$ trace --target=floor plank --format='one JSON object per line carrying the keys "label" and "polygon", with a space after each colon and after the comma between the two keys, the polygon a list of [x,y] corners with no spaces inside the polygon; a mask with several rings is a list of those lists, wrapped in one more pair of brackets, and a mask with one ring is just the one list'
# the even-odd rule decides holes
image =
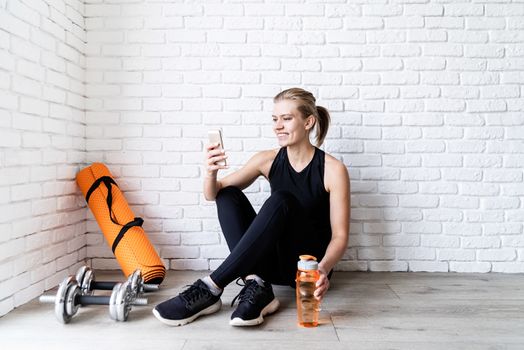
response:
{"label": "floor plank", "polygon": [[[296,325],[295,290],[285,286],[274,286],[275,293],[281,302],[281,309],[275,314],[267,317],[263,326],[252,328],[231,327],[228,323],[233,308],[229,305],[241,287],[233,283],[226,288],[222,297],[223,307],[218,313],[202,318],[184,327],[167,327],[156,320],[150,313],[154,305],[178,293],[207,272],[181,271],[170,271],[159,292],[148,294],[150,305],[133,309],[127,322],[120,323],[110,320],[106,307],[96,306],[82,308],[69,325],[62,325],[55,320],[52,305],[39,303],[35,300],[0,318],[0,347],[68,349],[92,349],[97,346],[131,349],[149,348],[183,350],[206,349],[259,349],[265,346],[272,349],[330,349],[375,350],[386,349],[463,350],[524,350],[524,274],[388,273],[336,272],[333,277],[332,287],[323,302],[319,328],[305,329]],[[96,274],[100,280],[122,279],[118,273],[101,271]]]}

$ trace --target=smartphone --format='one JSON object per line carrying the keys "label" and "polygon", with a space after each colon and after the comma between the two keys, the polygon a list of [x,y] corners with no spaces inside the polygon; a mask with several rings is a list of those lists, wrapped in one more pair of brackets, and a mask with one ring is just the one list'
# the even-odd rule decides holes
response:
{"label": "smartphone", "polygon": [[[220,129],[215,129],[217,130],[209,130],[208,133],[209,142],[213,144],[219,143],[218,149],[224,150],[224,146],[222,137],[222,133]],[[218,165],[226,166],[227,164],[225,159],[217,162],[215,163]]]}

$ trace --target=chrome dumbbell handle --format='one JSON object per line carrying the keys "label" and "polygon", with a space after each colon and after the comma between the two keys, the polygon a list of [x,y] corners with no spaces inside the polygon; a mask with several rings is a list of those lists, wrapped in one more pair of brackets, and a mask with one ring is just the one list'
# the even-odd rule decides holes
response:
{"label": "chrome dumbbell handle", "polygon": [[[92,289],[97,290],[112,290],[113,288],[118,282],[102,281],[95,281],[91,283]],[[141,286],[143,291],[148,292],[158,291],[159,289],[159,285],[155,284],[150,284],[143,283]]]}
{"label": "chrome dumbbell handle", "polygon": [[161,287],[157,284],[153,284],[143,283],[142,286],[143,290],[147,292],[151,292],[158,291],[160,288]]}
{"label": "chrome dumbbell handle", "polygon": [[[96,281],[95,278],[94,272],[89,266],[81,266],[76,273],[76,279],[80,286],[82,295],[90,295],[95,290],[112,290],[118,282],[106,281]],[[138,268],[133,274],[128,277],[128,281],[130,282],[132,288],[135,292],[135,294],[140,294],[144,292],[153,292],[159,290],[159,285],[155,284],[148,284],[143,282],[141,271]]]}
{"label": "chrome dumbbell handle", "polygon": [[[87,305],[109,305],[111,296],[78,296],[74,299],[76,304]],[[55,303],[56,299],[56,295],[43,295],[38,298],[41,303]],[[135,298],[130,304],[138,306],[143,306],[148,305],[148,298]]]}

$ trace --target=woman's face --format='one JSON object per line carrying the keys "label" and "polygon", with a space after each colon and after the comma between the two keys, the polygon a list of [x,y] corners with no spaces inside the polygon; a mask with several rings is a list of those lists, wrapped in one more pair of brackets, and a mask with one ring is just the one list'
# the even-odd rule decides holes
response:
{"label": "woman's face", "polygon": [[280,100],[274,104],[272,119],[273,119],[273,130],[277,137],[279,145],[283,147],[300,143],[306,138],[309,139],[309,130],[307,129],[308,119],[304,119],[296,107],[296,103],[291,100]]}

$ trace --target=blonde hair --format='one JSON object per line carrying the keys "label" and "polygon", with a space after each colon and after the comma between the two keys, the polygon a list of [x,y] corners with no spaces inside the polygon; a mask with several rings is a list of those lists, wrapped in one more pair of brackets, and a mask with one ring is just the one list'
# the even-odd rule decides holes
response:
{"label": "blonde hair", "polygon": [[316,131],[316,135],[315,135],[317,147],[321,146],[327,134],[330,121],[330,116],[328,110],[321,106],[316,106],[316,100],[312,93],[300,88],[291,88],[281,92],[274,97],[273,102],[275,103],[284,100],[291,100],[296,102],[298,111],[300,112],[303,118],[307,118],[308,116],[313,115],[315,119]]}

